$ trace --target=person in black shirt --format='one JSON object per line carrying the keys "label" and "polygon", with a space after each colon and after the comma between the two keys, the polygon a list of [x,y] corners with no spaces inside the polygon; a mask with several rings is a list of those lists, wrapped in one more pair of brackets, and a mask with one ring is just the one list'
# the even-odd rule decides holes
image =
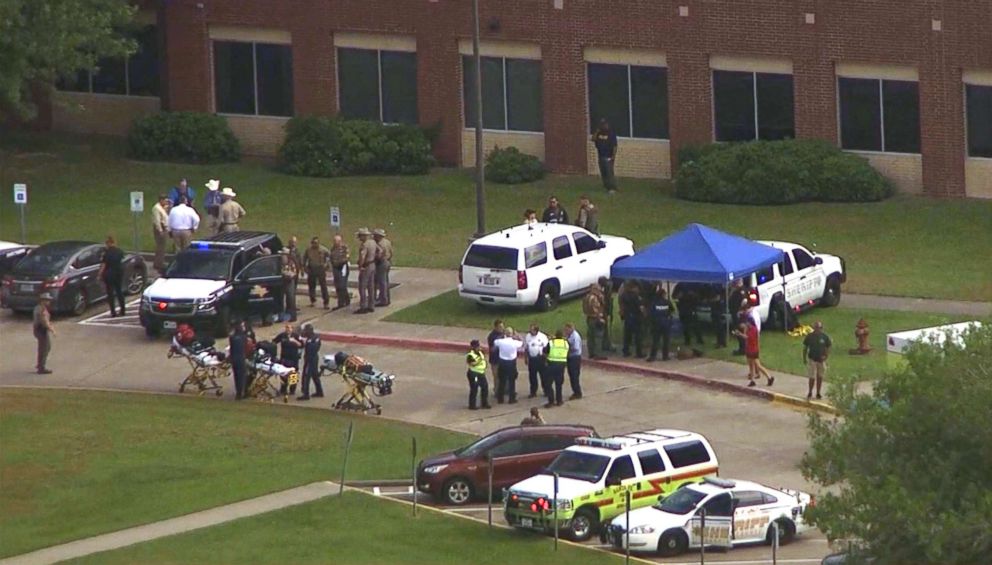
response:
{"label": "person in black shirt", "polygon": [[494,382],[497,382],[499,359],[498,352],[493,343],[498,339],[504,337],[504,325],[502,319],[495,319],[493,325],[493,330],[488,334],[487,339],[489,358],[489,364]]}
{"label": "person in black shirt", "polygon": [[241,400],[247,397],[247,367],[248,335],[246,331],[246,327],[244,321],[239,321],[235,323],[233,331],[229,338],[229,358],[235,383],[235,400]]}
{"label": "person in black shirt", "polygon": [[123,267],[124,253],[116,244],[114,237],[108,235],[99,273],[99,277],[104,283],[110,307],[111,317],[118,316],[114,304],[120,304],[120,316],[125,316],[125,305],[123,289]]}
{"label": "person in black shirt", "polygon": [[543,211],[542,222],[546,223],[569,224],[569,217],[567,211],[561,206],[557,197],[553,195],[548,199],[548,207]]}
{"label": "person in black shirt", "polygon": [[651,338],[651,350],[647,361],[655,361],[660,340],[662,347],[662,361],[669,361],[670,335],[674,306],[668,298],[666,290],[659,284],[656,288],[650,304]]}
{"label": "person in black shirt", "polygon": [[699,345],[703,344],[702,332],[697,323],[697,314],[696,310],[700,302],[700,299],[696,291],[690,285],[693,283],[685,283],[677,286],[674,293],[674,297],[677,303],[678,314],[682,328],[683,335],[685,340],[685,345],[690,346],[692,343],[692,335],[694,334]]}
{"label": "person in black shirt", "polygon": [[[285,324],[284,331],[279,334],[274,338],[273,342],[281,347],[279,363],[285,366],[299,370],[300,355],[303,344],[300,336],[295,330],[291,324]],[[285,395],[287,392],[287,382],[284,380],[281,386],[280,394]],[[289,394],[295,394],[296,390],[295,384],[288,388]]]}
{"label": "person in black shirt", "polygon": [[319,398],[324,396],[320,379],[320,354],[321,340],[316,334],[312,325],[306,324],[303,329],[302,333],[303,349],[303,376],[302,395],[296,398],[297,400],[304,401],[311,399],[310,390],[310,382],[313,381],[315,388],[315,393],[312,397]]}
{"label": "person in black shirt", "polygon": [[593,134],[592,139],[595,145],[597,151],[599,167],[603,183],[608,192],[612,193],[617,191],[617,186],[614,171],[615,161],[618,144],[616,135],[610,127],[608,122],[605,118],[600,120],[597,131]]}
{"label": "person in black shirt", "polygon": [[630,354],[631,341],[634,342],[636,354],[638,358],[644,357],[642,346],[642,331],[644,318],[643,313],[643,303],[640,293],[639,285],[633,281],[627,281],[624,285],[624,289],[619,298],[620,313],[623,321],[623,355],[627,358]]}

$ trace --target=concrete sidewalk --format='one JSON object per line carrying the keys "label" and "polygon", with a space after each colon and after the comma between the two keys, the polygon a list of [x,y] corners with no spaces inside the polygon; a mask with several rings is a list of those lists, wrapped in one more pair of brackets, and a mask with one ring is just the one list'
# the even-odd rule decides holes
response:
{"label": "concrete sidewalk", "polygon": [[338,494],[340,486],[327,480],[310,484],[178,517],[75,541],[0,560],[0,565],[46,565],[132,545],[215,525],[296,505]]}

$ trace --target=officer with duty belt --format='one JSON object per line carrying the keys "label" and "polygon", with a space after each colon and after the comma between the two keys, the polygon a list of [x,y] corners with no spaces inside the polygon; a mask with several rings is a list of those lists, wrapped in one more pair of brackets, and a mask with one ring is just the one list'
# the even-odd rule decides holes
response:
{"label": "officer with duty belt", "polygon": [[362,227],[355,233],[360,242],[358,262],[359,274],[359,286],[360,308],[354,312],[358,314],[374,313],[376,259],[378,252],[378,246],[371,238],[372,234],[367,228]]}
{"label": "officer with duty belt", "polygon": [[393,250],[391,241],[385,237],[386,233],[384,229],[378,228],[373,230],[373,238],[377,247],[377,252],[375,266],[375,285],[376,289],[375,306],[380,307],[389,306],[391,302],[389,277],[393,255]]}
{"label": "officer with duty belt", "polygon": [[550,341],[546,349],[547,363],[545,372],[547,384],[544,388],[547,392],[548,402],[545,408],[563,405],[563,397],[562,392],[569,349],[569,343],[564,337],[563,330],[558,330]]}
{"label": "officer with duty belt", "polygon": [[468,366],[467,377],[470,386],[469,399],[469,410],[478,410],[476,403],[477,398],[481,391],[481,407],[484,409],[491,409],[488,399],[489,390],[486,375],[486,371],[487,365],[486,356],[481,350],[481,346],[479,340],[472,340],[470,344],[470,350],[466,357],[466,362]]}

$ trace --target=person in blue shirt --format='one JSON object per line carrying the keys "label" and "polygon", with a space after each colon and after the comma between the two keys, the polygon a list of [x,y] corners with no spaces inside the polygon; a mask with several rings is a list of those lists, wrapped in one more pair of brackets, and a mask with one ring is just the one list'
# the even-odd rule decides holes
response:
{"label": "person in blue shirt", "polygon": [[188,186],[188,180],[185,178],[181,178],[178,185],[171,188],[169,194],[169,199],[174,207],[179,204],[181,198],[185,196],[188,201],[188,204],[192,207],[195,201],[195,192],[192,188]]}

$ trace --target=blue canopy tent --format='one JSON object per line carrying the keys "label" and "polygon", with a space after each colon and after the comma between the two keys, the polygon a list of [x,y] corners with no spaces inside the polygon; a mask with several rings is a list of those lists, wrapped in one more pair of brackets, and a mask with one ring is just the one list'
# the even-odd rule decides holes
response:
{"label": "blue canopy tent", "polygon": [[699,224],[693,223],[682,230],[615,263],[610,271],[613,279],[628,279],[719,284],[724,287],[725,321],[725,331],[729,331],[729,309],[726,305],[730,282],[782,261],[785,257],[781,250]]}

